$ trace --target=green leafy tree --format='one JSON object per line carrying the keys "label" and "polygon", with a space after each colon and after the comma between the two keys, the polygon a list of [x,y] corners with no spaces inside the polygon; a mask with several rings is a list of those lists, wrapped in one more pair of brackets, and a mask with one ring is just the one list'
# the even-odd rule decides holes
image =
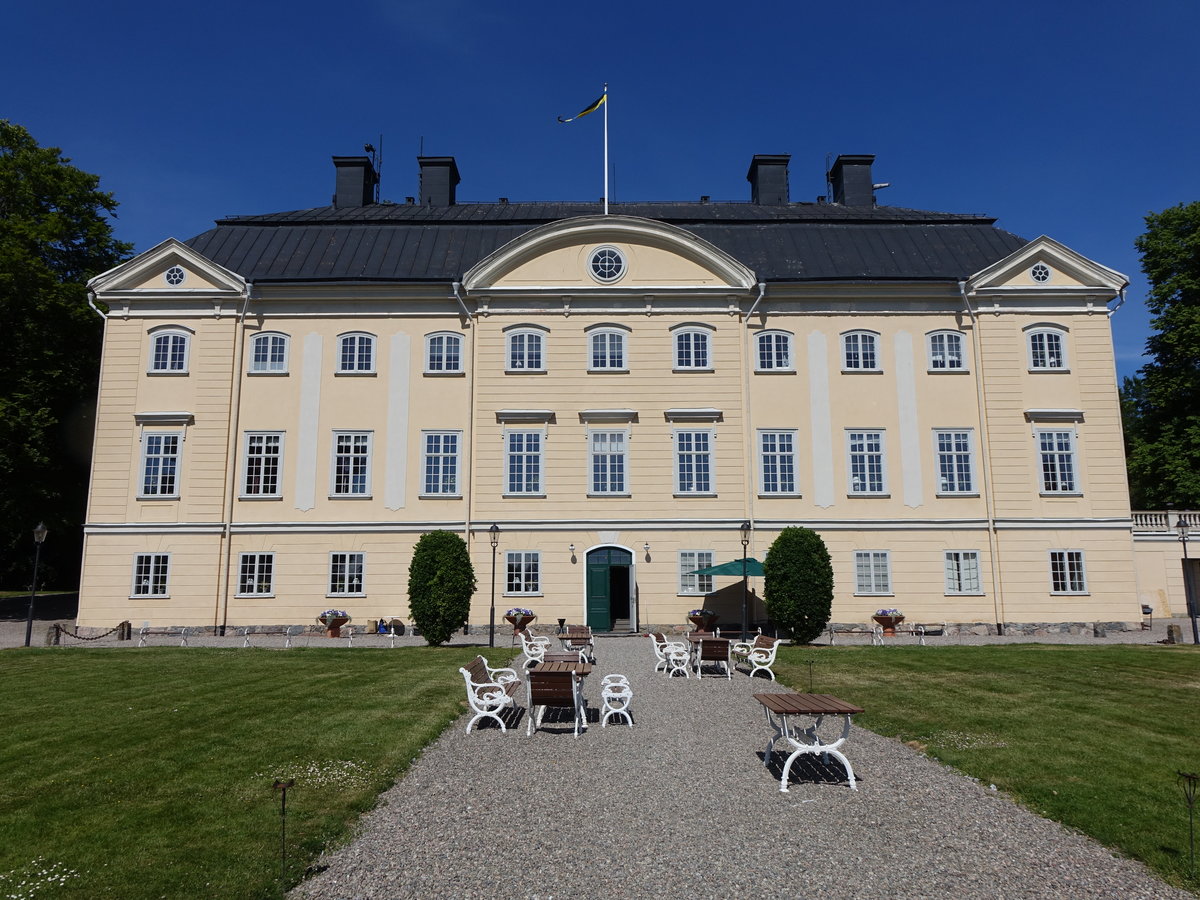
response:
{"label": "green leafy tree", "polygon": [[408,591],[411,618],[430,646],[446,643],[454,631],[466,621],[476,586],[476,579],[466,544],[458,534],[440,530],[424,534],[416,544],[410,566]]}
{"label": "green leafy tree", "polygon": [[1125,380],[1121,392],[1132,503],[1139,508],[1200,508],[1200,202],[1193,202],[1146,216],[1147,230],[1136,242],[1151,289],[1146,304],[1152,315],[1153,332],[1145,348],[1152,360],[1139,369],[1139,377]]}
{"label": "green leafy tree", "polygon": [[99,178],[71,166],[57,148],[41,147],[23,127],[0,119],[0,339],[0,522],[6,523],[0,539],[0,585],[23,588],[31,581],[32,528],[43,520],[52,533],[44,548],[40,580],[58,588],[77,585],[103,321],[86,305],[86,280],[120,263],[132,247],[113,238],[109,218],[117,206],[111,194],[98,190]]}
{"label": "green leafy tree", "polygon": [[830,555],[822,538],[813,529],[790,527],[782,530],[770,548],[764,561],[764,600],[769,616],[780,627],[791,633],[796,642],[809,643],[821,634],[829,621],[833,596],[833,573]]}

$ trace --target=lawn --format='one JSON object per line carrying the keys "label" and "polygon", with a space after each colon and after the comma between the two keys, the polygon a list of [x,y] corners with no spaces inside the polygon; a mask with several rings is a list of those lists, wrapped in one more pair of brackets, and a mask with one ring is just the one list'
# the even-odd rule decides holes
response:
{"label": "lawn", "polygon": [[[296,882],[325,843],[346,838],[348,828],[462,710],[463,681],[456,669],[479,652],[473,648],[243,650],[149,648],[138,650],[25,650],[0,652],[0,680],[6,688],[0,715],[0,768],[7,774],[0,795],[0,897],[275,897],[280,895],[280,798],[273,781],[296,778],[287,798],[288,879]],[[512,654],[507,649],[490,652],[495,662]]]}
{"label": "lawn", "polygon": [[812,690],[832,694],[865,707],[856,724],[911,743],[933,757],[1006,792],[1033,811],[1088,834],[1109,847],[1144,862],[1170,882],[1196,891],[1200,881],[1189,877],[1188,814],[1176,771],[1200,772],[1200,653],[1190,648],[1120,645],[1106,647],[1023,644],[979,647],[827,647],[782,649],[776,669],[782,681],[802,691]]}

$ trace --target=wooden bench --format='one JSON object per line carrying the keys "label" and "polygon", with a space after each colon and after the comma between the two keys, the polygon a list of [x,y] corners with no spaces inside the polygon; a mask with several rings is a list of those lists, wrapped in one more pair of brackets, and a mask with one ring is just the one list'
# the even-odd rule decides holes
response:
{"label": "wooden bench", "polygon": [[201,629],[190,627],[179,627],[181,628],[143,626],[139,631],[139,648],[147,645],[147,637],[154,636],[180,637],[180,647],[188,647],[188,637],[200,633]]}
{"label": "wooden bench", "polygon": [[466,727],[467,734],[481,718],[490,717],[498,722],[502,731],[508,731],[499,713],[503,710],[516,707],[514,697],[521,684],[516,671],[510,668],[491,668],[481,654],[465,667],[460,667],[459,671],[464,677],[468,704],[475,714]]}
{"label": "wooden bench", "polygon": [[760,634],[751,642],[735,642],[731,650],[733,657],[737,660],[745,662],[751,666],[749,676],[753,677],[759,672],[765,672],[773,682],[775,678],[772,667],[776,658],[778,647],[782,643],[781,639],[768,637]]}

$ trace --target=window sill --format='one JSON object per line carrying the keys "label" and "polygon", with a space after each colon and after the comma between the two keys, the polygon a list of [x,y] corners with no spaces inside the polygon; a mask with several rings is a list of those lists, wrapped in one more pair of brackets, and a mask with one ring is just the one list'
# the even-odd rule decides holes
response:
{"label": "window sill", "polygon": [[885,371],[881,369],[846,369],[844,368],[840,370],[841,374],[870,375],[880,375]]}
{"label": "window sill", "polygon": [[527,597],[541,597],[545,595],[541,592],[526,592],[522,593],[518,592],[505,592],[501,596],[508,597],[518,598]]}
{"label": "window sill", "polygon": [[934,375],[963,375],[970,374],[970,370],[965,368],[943,368],[935,369],[931,368],[927,370],[927,374]]}
{"label": "window sill", "polygon": [[965,498],[979,498],[980,494],[977,492],[935,492],[935,497],[942,499]]}
{"label": "window sill", "polygon": [[1030,368],[1026,371],[1030,374],[1070,374],[1070,368],[1058,368],[1048,367],[1046,368]]}
{"label": "window sill", "polygon": [[190,373],[186,370],[148,370],[146,374],[149,376],[186,376]]}
{"label": "window sill", "polygon": [[887,492],[880,493],[868,492],[847,492],[847,499],[891,499],[891,494]]}
{"label": "window sill", "polygon": [[371,371],[335,371],[335,377],[376,377],[377,372],[373,370]]}
{"label": "window sill", "polygon": [[708,373],[714,372],[713,367],[693,367],[681,368],[677,367],[672,369],[672,373],[677,374]]}
{"label": "window sill", "polygon": [[518,493],[502,493],[502,499],[545,499],[547,495],[544,493],[520,492]]}
{"label": "window sill", "polygon": [[280,501],[284,498],[282,494],[266,495],[268,494],[248,494],[238,496],[239,501]]}
{"label": "window sill", "polygon": [[950,597],[983,597],[987,595],[982,592],[952,592],[946,591],[943,596]]}
{"label": "window sill", "polygon": [[718,496],[716,492],[676,492],[672,494],[674,498],[714,498]]}
{"label": "window sill", "polygon": [[462,493],[420,493],[418,496],[419,499],[428,500],[462,500]]}
{"label": "window sill", "polygon": [[1063,498],[1083,498],[1083,492],[1065,492],[1040,492],[1039,496],[1046,499]]}
{"label": "window sill", "polygon": [[175,494],[173,495],[138,495],[136,498],[137,501],[177,501],[182,498],[180,494]]}
{"label": "window sill", "polygon": [[426,371],[422,374],[427,377],[465,377],[465,371],[458,370],[460,371]]}
{"label": "window sill", "polygon": [[629,368],[603,368],[597,369],[589,368],[586,373],[590,374],[603,375],[603,374],[626,375],[630,373]]}
{"label": "window sill", "polygon": [[1052,596],[1090,596],[1090,591],[1052,591],[1050,592]]}
{"label": "window sill", "polygon": [[168,592],[167,594],[154,594],[132,595],[128,596],[130,600],[169,600],[171,596]]}
{"label": "window sill", "polygon": [[760,499],[801,499],[804,494],[797,492],[761,492],[756,495]]}
{"label": "window sill", "polygon": [[758,375],[792,375],[796,374],[796,370],[793,368],[780,368],[776,369],[755,369],[754,373]]}
{"label": "window sill", "polygon": [[548,374],[548,369],[505,369],[505,375],[544,375]]}
{"label": "window sill", "polygon": [[325,595],[327,599],[350,598],[362,598],[367,596],[366,592],[346,593],[327,593]]}
{"label": "window sill", "polygon": [[609,492],[595,493],[589,492],[585,496],[590,499],[602,499],[606,498],[627,499],[631,497],[631,492]]}
{"label": "window sill", "polygon": [[863,592],[856,592],[852,596],[873,597],[893,597],[895,596],[894,592],[875,593]]}
{"label": "window sill", "polygon": [[327,499],[334,500],[372,500],[372,494],[329,494]]}
{"label": "window sill", "polygon": [[235,595],[235,599],[274,599],[276,595],[272,593],[251,594],[237,593]]}
{"label": "window sill", "polygon": [[247,372],[247,376],[262,377],[285,377],[291,374],[287,371],[267,371],[269,370],[257,371],[252,370]]}

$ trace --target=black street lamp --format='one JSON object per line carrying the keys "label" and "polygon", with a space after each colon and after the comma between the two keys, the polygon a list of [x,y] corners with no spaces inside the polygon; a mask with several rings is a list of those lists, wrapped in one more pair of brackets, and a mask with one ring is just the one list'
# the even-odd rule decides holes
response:
{"label": "black street lamp", "polygon": [[742,640],[746,641],[748,630],[748,583],[747,560],[747,550],[750,539],[751,525],[749,521],[745,521],[740,525],[741,539],[743,550],[743,591],[742,614]]}
{"label": "black street lamp", "polygon": [[494,522],[489,529],[490,544],[492,551],[491,584],[491,602],[489,624],[489,647],[495,647],[495,590],[496,568],[496,554],[498,543],[499,527]]}
{"label": "black street lamp", "polygon": [[1189,572],[1187,545],[1190,538],[1189,531],[1190,525],[1186,516],[1179,514],[1175,525],[1183,550],[1183,557],[1185,601],[1188,616],[1191,622],[1194,644],[1200,644],[1200,632],[1197,625],[1197,616]]}
{"label": "black street lamp", "polygon": [[37,581],[41,547],[49,531],[42,522],[32,531],[35,543],[35,560],[33,570],[33,581],[28,609],[24,646],[29,648],[31,640],[34,606],[37,589]]}

